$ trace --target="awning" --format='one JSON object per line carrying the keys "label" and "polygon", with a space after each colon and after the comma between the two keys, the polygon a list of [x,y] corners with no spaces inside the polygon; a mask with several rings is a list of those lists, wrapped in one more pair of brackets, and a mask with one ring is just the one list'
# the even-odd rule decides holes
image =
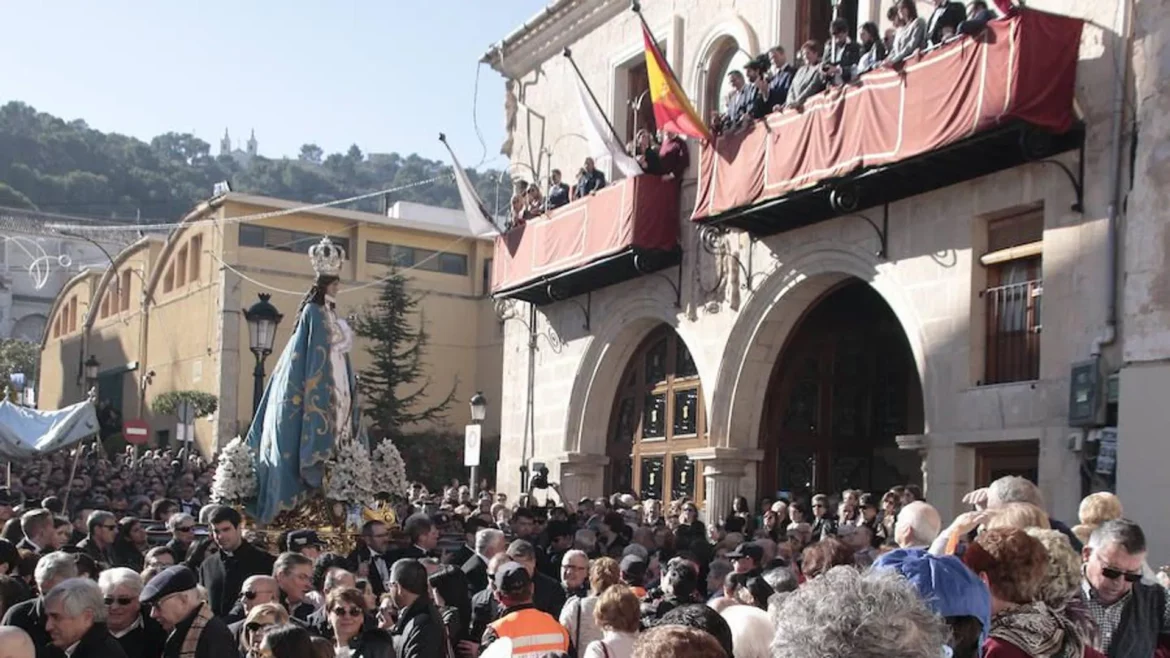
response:
{"label": "awning", "polygon": [[4,399],[0,404],[0,456],[9,459],[27,458],[68,447],[98,433],[99,425],[93,403],[89,400],[54,411],[44,411],[18,406]]}
{"label": "awning", "polygon": [[618,181],[587,197],[566,205],[497,237],[492,275],[492,293],[496,298],[514,298],[541,304],[588,292],[679,263],[679,189],[677,180],[667,180],[655,175],[641,175]]}
{"label": "awning", "polygon": [[[722,136],[703,147],[698,196],[692,219],[698,222],[723,221],[778,201],[906,163],[926,164],[932,175],[928,190],[1026,161],[1034,130],[1056,136],[1077,132],[1073,105],[1082,20],[1025,9],[1015,16],[990,22],[983,36],[963,37],[943,47],[907,61],[902,71],[880,70],[863,75],[858,84],[832,89],[811,99],[802,111],[790,110],[772,114],[743,132]],[[891,201],[891,188],[883,182],[866,203],[851,198],[853,208]],[[937,163],[924,162],[932,153],[947,151],[953,170],[938,172]],[[793,226],[761,226],[757,217],[743,227],[773,233]],[[924,191],[923,186],[899,184],[897,199]],[[802,207],[789,224],[808,223],[810,208]],[[1075,143],[1054,138],[1043,145],[1062,150]],[[1021,153],[1010,158],[997,155],[1005,146]],[[965,155],[960,152],[967,143],[979,149]]]}

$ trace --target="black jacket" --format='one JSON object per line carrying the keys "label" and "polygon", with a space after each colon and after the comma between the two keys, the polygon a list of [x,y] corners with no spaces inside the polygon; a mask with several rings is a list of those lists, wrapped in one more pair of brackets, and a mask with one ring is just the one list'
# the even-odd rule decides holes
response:
{"label": "black jacket", "polygon": [[474,551],[465,544],[455,551],[448,553],[442,563],[460,568],[465,562],[475,555]]}
{"label": "black jacket", "polygon": [[487,588],[488,584],[488,572],[486,563],[478,554],[474,554],[462,564],[461,568],[466,578],[469,590],[469,595],[474,599],[475,594]]}
{"label": "black jacket", "polygon": [[176,565],[177,564],[183,563],[186,559],[190,544],[181,542],[177,539],[173,538],[165,544],[166,548],[173,554]]}
{"label": "black jacket", "polygon": [[563,587],[560,582],[551,578],[537,570],[533,578],[534,585],[533,600],[534,607],[558,619],[566,599],[566,595]]}
{"label": "black jacket", "polygon": [[[234,657],[239,655],[239,645],[235,643],[231,632],[223,621],[216,617],[212,617],[204,627],[197,643],[195,654],[196,658],[217,658]],[[178,658],[182,650],[184,641],[200,608],[196,608],[185,619],[178,623],[166,639],[163,656],[167,658]]]}
{"label": "black jacket", "polygon": [[128,658],[121,645],[109,632],[105,623],[95,623],[82,637],[70,658]]}
{"label": "black jacket", "polygon": [[940,44],[943,38],[942,32],[944,27],[950,27],[958,34],[958,27],[966,18],[966,12],[963,5],[959,2],[950,1],[941,7],[936,7],[927,20],[927,38],[930,44],[935,45]]}
{"label": "black jacket", "polygon": [[375,595],[379,597],[386,591],[386,586],[382,579],[381,573],[377,568],[374,560],[383,560],[389,575],[392,564],[385,555],[379,554],[375,557],[370,549],[363,547],[359,547],[350,553],[347,559],[351,571],[356,574],[362,564],[368,564],[368,573],[367,578],[370,583]]}
{"label": "black jacket", "polygon": [[490,588],[486,588],[476,594],[472,599],[471,624],[467,634],[467,639],[477,643],[481,640],[482,636],[488,625],[499,618],[501,610],[499,603]]}
{"label": "black jacket", "polygon": [[159,658],[162,654],[166,640],[167,634],[160,624],[143,612],[141,616],[142,622],[140,626],[132,630],[119,638],[115,638],[128,658]]}
{"label": "black jacket", "polygon": [[27,537],[23,537],[16,545],[17,550],[26,550],[40,556],[45,554],[45,550],[42,548],[37,548]]}
{"label": "black jacket", "polygon": [[102,551],[96,544],[91,537],[87,536],[78,543],[77,547],[79,551],[86,554],[98,563],[99,570],[104,570],[111,565],[112,559],[108,551]]}
{"label": "black jacket", "polygon": [[139,551],[129,541],[115,541],[110,553],[112,567],[125,567],[140,573],[143,570],[145,557],[143,553]]}
{"label": "black jacket", "polygon": [[51,644],[51,639],[46,630],[45,625],[47,618],[44,610],[42,598],[38,597],[17,604],[9,608],[3,617],[2,624],[19,627],[30,635],[36,650],[36,658],[64,658],[64,652]]}
{"label": "black jacket", "polygon": [[440,613],[428,598],[419,598],[402,612],[392,632],[395,650],[397,658],[446,658],[446,634]]}
{"label": "black jacket", "polygon": [[244,581],[252,575],[272,575],[275,558],[244,541],[231,556],[226,556],[223,551],[208,556],[199,567],[199,581],[207,590],[212,612],[221,617],[226,617],[239,597]]}
{"label": "black jacket", "polygon": [[[328,617],[328,612],[325,605],[306,617],[301,624],[312,634],[326,639],[332,641],[334,638],[334,631]],[[363,629],[378,629],[377,619],[372,614],[366,612]]]}
{"label": "black jacket", "polygon": [[351,658],[396,658],[394,638],[387,632],[367,623],[363,628],[373,630],[364,630],[350,642]]}

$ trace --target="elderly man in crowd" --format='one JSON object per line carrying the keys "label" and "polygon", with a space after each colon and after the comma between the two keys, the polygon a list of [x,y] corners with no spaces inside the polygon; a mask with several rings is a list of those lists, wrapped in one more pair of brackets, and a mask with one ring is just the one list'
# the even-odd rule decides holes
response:
{"label": "elderly man in crowd", "polygon": [[238,645],[248,614],[257,606],[267,603],[279,603],[279,594],[280,590],[276,579],[271,576],[263,575],[254,575],[245,580],[240,596],[240,619],[229,624],[228,628]]}
{"label": "elderly man in crowd", "polygon": [[566,552],[561,561],[561,582],[567,598],[574,597],[584,598],[589,595],[588,573],[590,562],[587,554],[580,550],[574,549]]}
{"label": "elderly man in crowd", "polygon": [[166,569],[145,586],[139,597],[140,603],[151,606],[151,615],[168,633],[163,654],[164,658],[223,658],[238,655],[238,646],[223,621],[214,615],[208,604],[201,598],[195,573],[186,566],[179,565]]}
{"label": "elderly man in crowd", "polygon": [[278,557],[273,568],[273,574],[280,589],[281,602],[289,612],[292,619],[305,623],[315,610],[314,606],[306,600],[306,595],[312,590],[313,562],[308,558],[298,553],[285,552]]}
{"label": "elderly man in crowd", "polygon": [[470,595],[474,597],[476,593],[485,589],[488,585],[489,580],[488,571],[488,563],[494,556],[507,551],[507,541],[503,532],[494,528],[484,528],[476,532],[475,543],[475,554],[462,564],[461,569],[467,581]]}
{"label": "elderly man in crowd", "polygon": [[139,597],[143,588],[141,576],[129,568],[114,568],[101,572],[98,581],[107,611],[106,623],[110,633],[118,642],[128,658],[155,658],[161,655],[167,634],[158,623],[147,615],[142,615]]}
{"label": "elderly man in crowd", "polygon": [[[28,633],[37,648],[37,658],[56,658],[62,655],[61,651],[52,646],[50,637],[46,629],[47,616],[43,596],[17,604],[9,608],[3,619],[2,624],[19,627]],[[35,571],[35,581],[40,592],[47,592],[61,582],[78,576],[77,561],[73,556],[60,552],[54,552],[43,557],[38,561]]]}
{"label": "elderly man in crowd", "polygon": [[192,515],[184,513],[174,513],[166,520],[166,527],[173,537],[165,544],[178,561],[182,561],[186,556],[191,546],[194,542],[196,522]]}
{"label": "elderly man in crowd", "polygon": [[0,626],[0,658],[35,658],[36,650],[31,639],[27,633],[17,627],[9,626]]}
{"label": "elderly man in crowd", "polygon": [[941,518],[937,510],[927,503],[920,501],[915,501],[906,505],[899,511],[895,527],[895,539],[899,548],[915,548],[928,549],[936,538],[940,536],[941,526]]}
{"label": "elderly man in crowd", "polygon": [[1159,585],[1142,583],[1142,569],[1147,551],[1145,535],[1139,525],[1127,519],[1105,521],[1092,532],[1087,546],[1083,549],[1084,579],[1082,588],[1089,611],[1096,622],[1099,633],[1095,648],[1109,656],[1151,656],[1160,641],[1170,641],[1170,594]]}
{"label": "elderly man in crowd", "polygon": [[111,636],[106,624],[107,612],[100,587],[91,580],[84,578],[73,578],[60,582],[44,598],[46,617],[46,630],[50,637],[53,646],[62,651],[70,658],[127,658],[118,640]]}

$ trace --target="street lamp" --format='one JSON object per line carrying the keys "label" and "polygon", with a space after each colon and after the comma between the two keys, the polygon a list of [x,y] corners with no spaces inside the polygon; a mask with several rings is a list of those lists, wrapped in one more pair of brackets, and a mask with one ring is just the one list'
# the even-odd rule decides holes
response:
{"label": "street lamp", "polygon": [[258,293],[259,301],[250,308],[244,311],[245,318],[248,324],[251,352],[255,355],[253,415],[255,418],[263,393],[265,372],[264,367],[264,362],[268,355],[272,353],[275,339],[276,329],[283,317],[270,302],[271,295],[266,293]]}
{"label": "street lamp", "polygon": [[100,367],[100,363],[92,353],[83,364],[84,377],[86,381],[86,386],[87,390],[92,389],[96,384]]}
{"label": "street lamp", "polygon": [[467,428],[465,446],[465,461],[470,465],[470,493],[473,501],[478,494],[478,468],[480,457],[482,423],[486,417],[487,409],[487,398],[478,390],[469,400],[472,424]]}

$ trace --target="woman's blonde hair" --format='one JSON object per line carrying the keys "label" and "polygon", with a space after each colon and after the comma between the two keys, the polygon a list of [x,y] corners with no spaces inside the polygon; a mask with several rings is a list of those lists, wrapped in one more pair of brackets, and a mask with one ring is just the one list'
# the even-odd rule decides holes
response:
{"label": "woman's blonde hair", "polygon": [[1066,536],[1059,531],[1029,528],[1026,533],[1042,542],[1047,552],[1047,570],[1038,592],[1038,598],[1051,608],[1062,609],[1078,592],[1082,581],[1081,570],[1081,559]]}
{"label": "woman's blonde hair", "polygon": [[622,632],[633,633],[638,631],[640,622],[640,600],[627,585],[616,584],[606,589],[600,596],[594,611],[594,620],[599,628]]}
{"label": "woman's blonde hair", "polygon": [[1121,518],[1123,514],[1123,509],[1121,501],[1115,494],[1108,492],[1097,492],[1087,496],[1081,501],[1078,512],[1079,519],[1082,525],[1090,526],[1090,534],[1092,528],[1110,520]]}
{"label": "woman's blonde hair", "polygon": [[1031,528],[1050,529],[1051,525],[1047,513],[1031,503],[1011,502],[995,509],[994,513],[985,525],[986,529],[1009,528],[1018,528],[1024,530]]}
{"label": "woman's blonde hair", "polygon": [[603,557],[591,562],[589,573],[590,593],[594,596],[599,596],[610,587],[620,582],[620,566],[615,559],[607,557]]}
{"label": "woman's blonde hair", "polygon": [[272,625],[289,624],[289,615],[286,609],[282,606],[276,603],[271,602],[258,605],[251,610],[246,617],[244,623],[245,631],[240,634],[240,648],[242,654],[247,655],[251,649],[248,634],[246,630],[247,625],[269,616],[272,616]]}

